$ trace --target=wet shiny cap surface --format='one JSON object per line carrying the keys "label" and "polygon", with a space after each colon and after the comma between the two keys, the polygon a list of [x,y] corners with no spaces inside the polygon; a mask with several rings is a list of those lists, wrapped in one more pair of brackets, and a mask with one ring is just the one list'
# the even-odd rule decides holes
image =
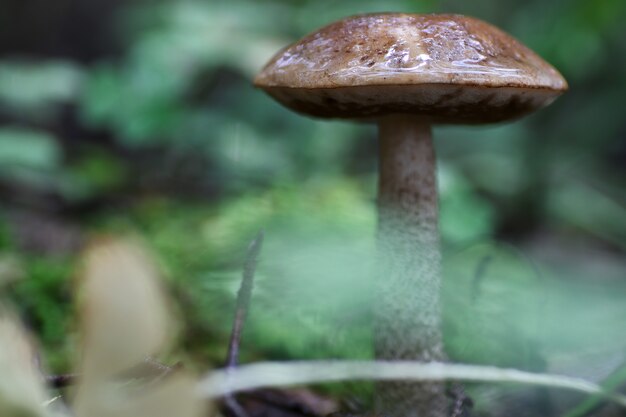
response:
{"label": "wet shiny cap surface", "polygon": [[348,118],[367,118],[396,113],[411,113],[444,123],[488,123],[519,117],[550,103],[567,89],[567,83],[557,70],[511,36],[489,24],[474,18],[457,15],[373,14],[349,17],[331,24],[287,47],[275,55],[255,79],[255,85],[263,89],[280,102],[293,110],[313,116]]}

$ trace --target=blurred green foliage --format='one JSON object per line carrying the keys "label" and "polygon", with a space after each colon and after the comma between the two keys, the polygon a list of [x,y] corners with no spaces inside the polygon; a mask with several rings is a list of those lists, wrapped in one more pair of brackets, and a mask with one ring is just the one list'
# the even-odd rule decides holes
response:
{"label": "blurred green foliage", "polygon": [[[72,325],[67,297],[80,245],[50,251],[67,233],[138,233],[158,252],[189,329],[183,341],[198,358],[218,365],[223,359],[245,247],[260,228],[267,235],[244,346],[244,358],[371,357],[369,291],[375,230],[376,144],[372,127],[345,122],[312,120],[291,113],[251,86],[251,78],[277,49],[324,24],[347,15],[372,11],[448,12],[469,14],[487,20],[513,34],[557,67],[570,82],[570,91],[549,108],[518,122],[490,127],[442,127],[436,129],[446,276],[445,286],[446,338],[453,360],[593,374],[603,364],[599,356],[616,357],[626,342],[616,329],[623,325],[626,266],[626,122],[623,99],[626,94],[626,3],[622,0],[587,1],[401,0],[144,1],[101,3],[112,10],[105,25],[92,33],[76,18],[73,24],[85,39],[74,38],[57,51],[42,40],[8,49],[0,61],[0,284],[3,272],[2,259],[15,259],[24,278],[10,285],[10,297],[41,335],[55,370],[68,368]],[[53,226],[29,234],[17,219],[22,212]],[[88,60],[90,38],[104,39],[103,51]],[[31,28],[45,38],[55,39],[54,27]],[[33,7],[20,15],[23,20],[43,12]],[[576,356],[589,359],[584,366],[575,361]],[[18,27],[6,24],[7,37]]]}

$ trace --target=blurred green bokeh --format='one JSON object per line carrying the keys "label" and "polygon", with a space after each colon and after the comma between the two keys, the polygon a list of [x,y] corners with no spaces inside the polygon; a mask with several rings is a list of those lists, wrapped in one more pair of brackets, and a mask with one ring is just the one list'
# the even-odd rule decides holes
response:
{"label": "blurred green bokeh", "polygon": [[260,228],[267,234],[243,350],[244,360],[325,357],[371,358],[369,292],[375,231],[376,145],[373,127],[344,122],[312,120],[289,112],[250,85],[253,76],[276,50],[320,26],[347,15],[378,11],[462,13],[482,18],[514,35],[558,68],[570,83],[570,91],[548,108],[515,123],[484,127],[436,127],[445,269],[444,299],[446,338],[452,360],[564,372],[600,380],[626,357],[626,306],[626,105],[626,2],[622,0],[585,1],[581,0],[351,0],[121,1],[93,0],[88,7],[78,1],[2,0],[0,41],[0,288],[41,337],[53,370],[67,370],[72,353],[71,280],[80,248],[92,233],[132,233],[141,235],[160,257],[188,330],[182,342],[203,367],[223,362],[245,247]]}

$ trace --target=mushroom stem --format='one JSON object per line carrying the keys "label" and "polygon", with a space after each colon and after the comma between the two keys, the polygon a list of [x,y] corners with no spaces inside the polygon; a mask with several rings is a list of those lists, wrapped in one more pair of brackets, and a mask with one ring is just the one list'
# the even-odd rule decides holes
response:
{"label": "mushroom stem", "polygon": [[[380,164],[378,236],[379,268],[377,283],[374,333],[376,358],[386,360],[405,360],[440,361],[445,359],[441,330],[440,291],[441,285],[441,257],[438,224],[438,198],[436,176],[436,163],[430,124],[422,119],[409,115],[393,115],[379,119]],[[440,383],[383,382],[376,389],[376,406],[381,415],[396,417],[414,417],[421,416],[438,417],[447,415],[447,404],[444,386]]]}

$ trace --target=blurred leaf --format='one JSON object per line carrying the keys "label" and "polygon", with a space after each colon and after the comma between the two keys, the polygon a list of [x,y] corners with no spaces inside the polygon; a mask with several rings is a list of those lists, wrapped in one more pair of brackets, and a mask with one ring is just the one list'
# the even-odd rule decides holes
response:
{"label": "blurred leaf", "polygon": [[47,132],[16,127],[0,128],[0,177],[10,182],[17,182],[20,186],[25,184],[38,188],[47,189],[56,188],[58,178],[50,175],[61,168],[61,150],[54,137]]}
{"label": "blurred leaf", "polygon": [[44,131],[40,131],[16,127],[5,127],[0,129],[0,170],[5,171],[20,168],[44,171],[55,169],[60,165],[61,159],[61,151],[54,137]]}
{"label": "blurred leaf", "polygon": [[96,127],[111,126],[117,133],[118,139],[128,146],[143,146],[173,135],[180,126],[180,119],[182,108],[178,106],[178,92],[167,90],[167,81],[175,74],[153,72],[162,70],[158,68],[151,68],[150,64],[145,64],[145,68],[130,68],[130,72],[114,68],[109,65],[103,65],[96,68],[85,83],[85,91],[82,98],[81,113],[86,123]]}
{"label": "blurred leaf", "polygon": [[85,88],[83,93],[80,111],[82,116],[88,124],[100,125],[106,122],[117,109],[125,103],[123,99],[123,81],[121,75],[113,66],[105,64],[100,64],[91,70],[85,84]]}
{"label": "blurred leaf", "polygon": [[109,65],[99,67],[88,81],[84,98],[83,116],[87,122],[98,126],[110,124],[119,132],[119,138],[129,145],[140,146],[158,140],[172,140],[180,130],[184,129],[184,114],[192,110],[182,101],[196,77],[205,72],[211,73],[221,67],[227,66],[243,72],[250,76],[258,70],[274,51],[282,46],[283,42],[275,41],[255,24],[254,13],[266,8],[249,3],[237,13],[237,6],[222,7],[216,4],[208,5],[196,2],[178,2],[164,4],[156,8],[159,22],[135,40],[124,67],[118,68]]}
{"label": "blurred leaf", "polygon": [[68,61],[0,61],[0,103],[8,106],[18,112],[24,111],[29,112],[45,111],[47,107],[63,102],[67,102],[74,99],[80,90],[83,79],[83,72],[79,67]]}

